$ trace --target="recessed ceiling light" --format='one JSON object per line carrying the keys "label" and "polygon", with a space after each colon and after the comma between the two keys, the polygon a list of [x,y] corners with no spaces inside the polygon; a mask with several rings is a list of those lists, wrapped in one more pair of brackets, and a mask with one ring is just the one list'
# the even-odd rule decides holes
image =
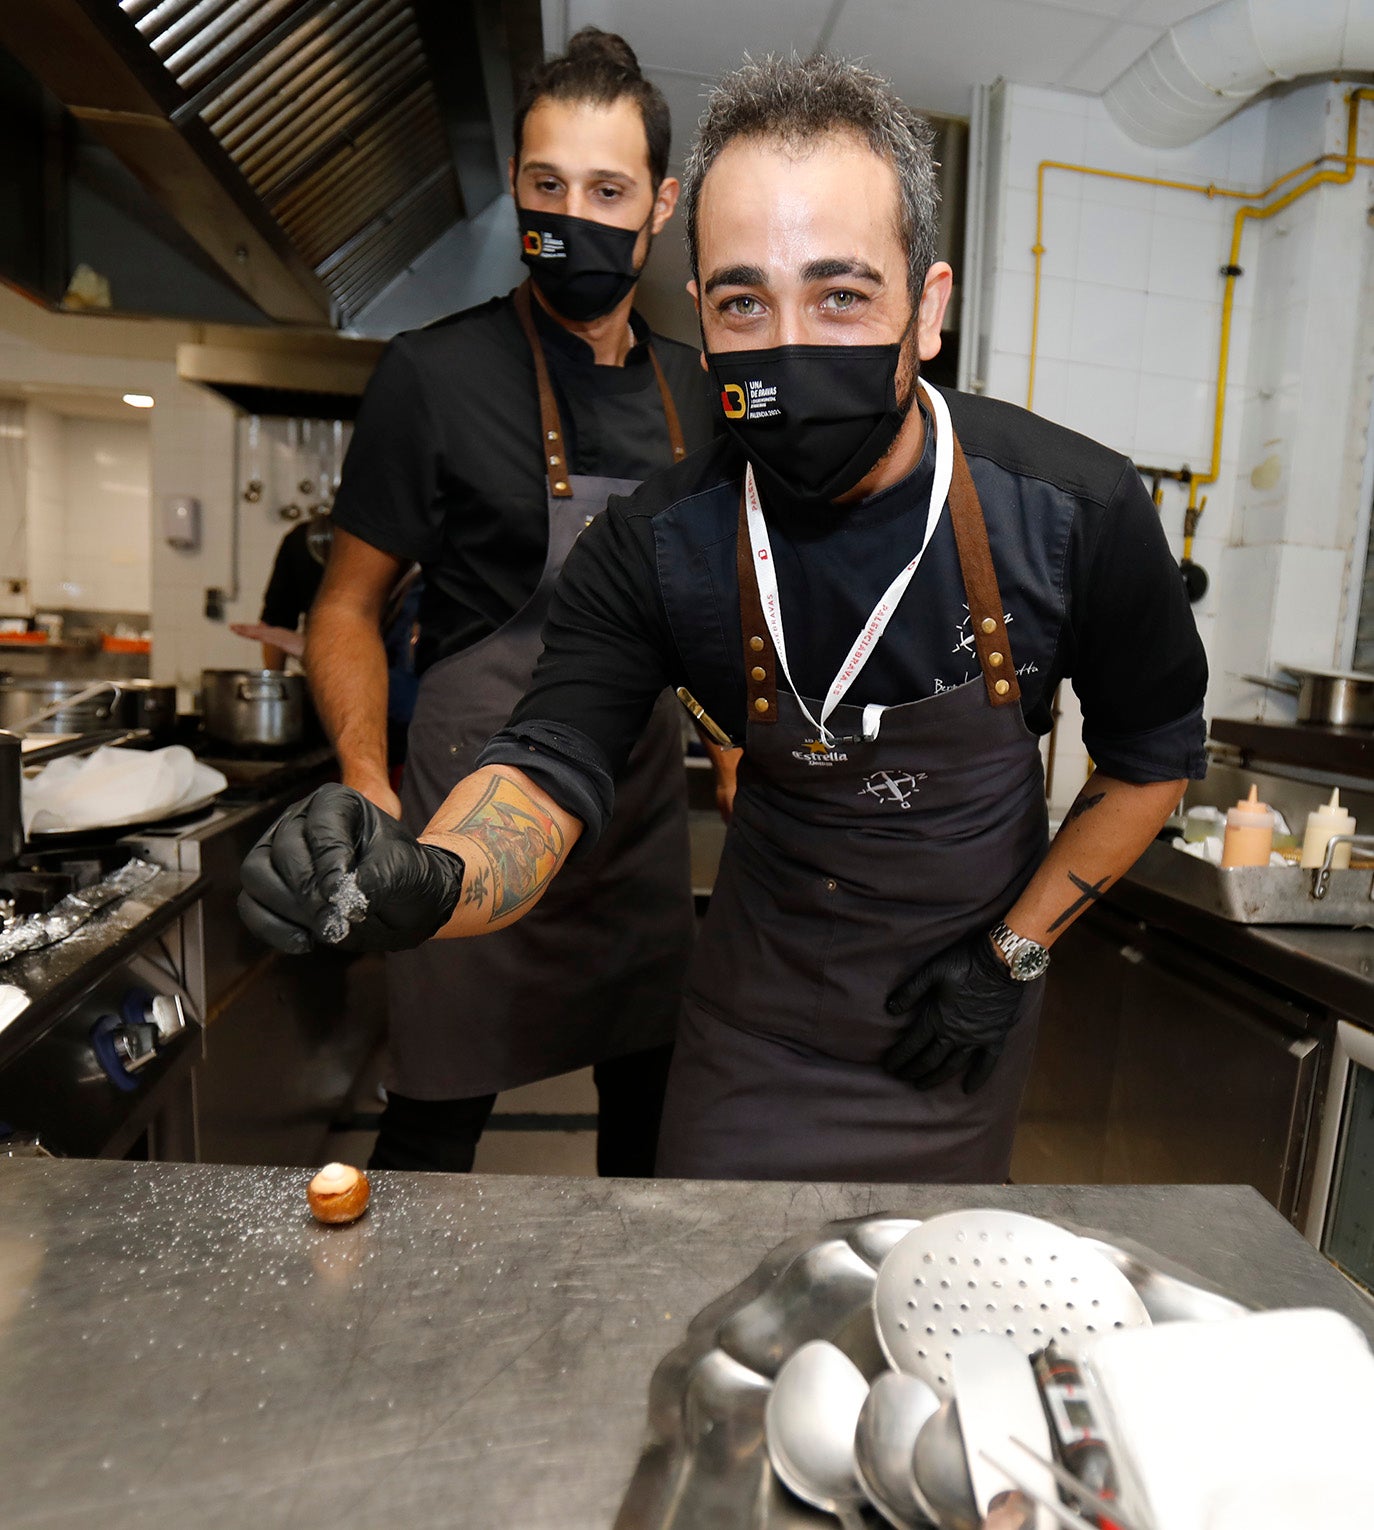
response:
{"label": "recessed ceiling light", "polygon": [[154,397],[146,394],[127,393],[122,396],[123,402],[132,407],[143,409],[152,408],[155,403]]}

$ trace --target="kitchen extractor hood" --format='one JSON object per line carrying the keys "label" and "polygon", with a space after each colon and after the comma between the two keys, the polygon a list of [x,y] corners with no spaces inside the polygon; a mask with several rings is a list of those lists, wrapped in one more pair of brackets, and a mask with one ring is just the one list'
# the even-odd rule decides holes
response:
{"label": "kitchen extractor hood", "polygon": [[0,44],[88,131],[104,142],[236,288],[270,320],[342,328],[453,224],[487,206],[501,190],[512,79],[543,52],[538,0],[28,0],[0,6]]}
{"label": "kitchen extractor hood", "polygon": [[207,326],[199,342],[179,345],[176,366],[181,379],[208,388],[249,414],[326,419],[351,419],[384,346],[381,340],[355,338],[328,331],[245,329],[227,326]]}

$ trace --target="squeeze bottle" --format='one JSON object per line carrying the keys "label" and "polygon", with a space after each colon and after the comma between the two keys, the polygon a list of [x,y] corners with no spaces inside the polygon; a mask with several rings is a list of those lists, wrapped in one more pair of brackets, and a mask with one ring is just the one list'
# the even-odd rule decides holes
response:
{"label": "squeeze bottle", "polygon": [[1221,865],[1223,869],[1246,866],[1268,866],[1272,847],[1275,817],[1269,806],[1257,800],[1257,785],[1252,785],[1247,799],[1240,801],[1228,811],[1223,846]]}
{"label": "squeeze bottle", "polygon": [[[1355,832],[1356,822],[1353,816],[1340,805],[1338,788],[1332,794],[1329,802],[1320,806],[1308,815],[1300,863],[1302,867],[1315,869],[1322,865],[1329,840],[1336,835],[1349,835]],[[1348,869],[1351,858],[1351,845],[1337,846],[1332,862],[1333,868]]]}

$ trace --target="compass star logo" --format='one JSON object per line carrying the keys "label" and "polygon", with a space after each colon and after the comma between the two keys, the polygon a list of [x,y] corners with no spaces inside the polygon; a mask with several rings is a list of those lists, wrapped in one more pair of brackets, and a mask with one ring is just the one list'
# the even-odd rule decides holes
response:
{"label": "compass star logo", "polygon": [[[956,642],[954,647],[950,650],[952,654],[972,654],[975,649],[975,636],[972,629],[971,612],[965,604],[963,617],[956,627]],[[1006,612],[1003,619],[1005,625],[1010,626],[1014,620],[1011,612]]]}
{"label": "compass star logo", "polygon": [[927,779],[927,772],[916,772],[880,770],[869,775],[859,789],[858,795],[870,795],[882,805],[889,806],[897,805],[904,810],[909,809],[912,800],[919,792],[919,783]]}

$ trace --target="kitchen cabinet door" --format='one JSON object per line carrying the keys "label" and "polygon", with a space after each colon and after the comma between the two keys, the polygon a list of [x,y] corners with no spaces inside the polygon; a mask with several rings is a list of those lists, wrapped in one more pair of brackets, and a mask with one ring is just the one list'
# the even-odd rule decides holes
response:
{"label": "kitchen cabinet door", "polygon": [[1127,953],[1123,974],[1120,1021],[1103,1159],[1103,1179],[1110,1183],[1246,1183],[1254,1186],[1285,1215],[1296,1220],[1304,1155],[1311,1130],[1318,1057],[1315,1017],[1165,937],[1151,936]]}

